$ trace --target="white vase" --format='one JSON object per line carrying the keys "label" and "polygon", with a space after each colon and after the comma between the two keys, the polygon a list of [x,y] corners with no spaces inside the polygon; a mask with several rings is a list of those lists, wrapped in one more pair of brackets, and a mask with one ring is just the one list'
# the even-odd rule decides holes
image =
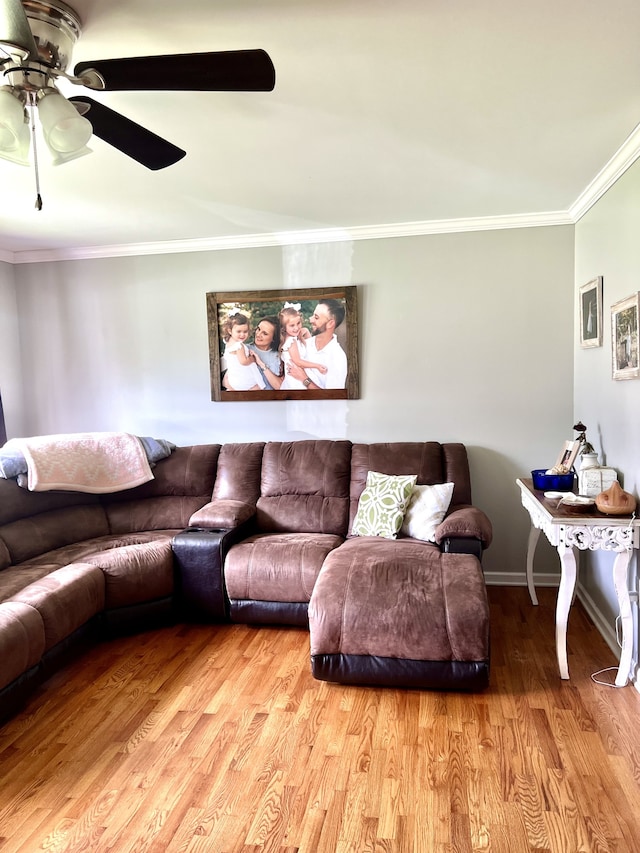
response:
{"label": "white vase", "polygon": [[580,470],[598,467],[598,457],[597,453],[593,452],[594,453],[585,453],[581,455]]}

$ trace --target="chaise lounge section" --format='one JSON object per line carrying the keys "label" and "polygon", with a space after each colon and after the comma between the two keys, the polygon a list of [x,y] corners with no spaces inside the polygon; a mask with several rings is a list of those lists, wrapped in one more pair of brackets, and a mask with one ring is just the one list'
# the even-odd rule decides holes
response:
{"label": "chaise lounge section", "polygon": [[462,444],[408,443],[353,445],[351,466],[349,530],[351,534],[369,470],[389,475],[417,475],[416,485],[454,484],[449,514],[434,530],[434,543],[409,538],[389,539],[371,536],[352,536],[326,558],[311,598],[309,608],[312,672],[317,679],[347,683],[447,689],[483,690],[489,680],[489,614],[480,556],[491,541],[491,527],[483,513],[472,505],[467,451]]}

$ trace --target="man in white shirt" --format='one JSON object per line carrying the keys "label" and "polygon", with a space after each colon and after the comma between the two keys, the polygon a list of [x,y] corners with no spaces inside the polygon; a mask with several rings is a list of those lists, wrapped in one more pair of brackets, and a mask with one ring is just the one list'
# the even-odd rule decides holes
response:
{"label": "man in white shirt", "polygon": [[334,332],[343,321],[345,316],[345,307],[340,300],[327,298],[319,301],[313,314],[310,319],[312,337],[305,341],[306,351],[306,360],[320,363],[327,368],[326,373],[311,368],[303,369],[291,363],[288,371],[293,377],[302,381],[305,387],[310,390],[344,389],[346,385],[347,369],[347,357]]}

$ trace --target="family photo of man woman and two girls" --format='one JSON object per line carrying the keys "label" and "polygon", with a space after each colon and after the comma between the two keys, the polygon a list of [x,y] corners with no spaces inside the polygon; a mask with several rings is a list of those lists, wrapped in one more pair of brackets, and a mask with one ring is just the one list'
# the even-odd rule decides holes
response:
{"label": "family photo of man woman and two girls", "polygon": [[345,305],[342,299],[326,298],[311,303],[307,318],[303,314],[303,303],[285,301],[283,307],[277,312],[258,318],[251,306],[243,310],[232,306],[220,327],[224,344],[222,368],[222,388],[226,391],[268,391],[345,389],[347,377],[347,356],[337,337],[336,331],[345,320]]}

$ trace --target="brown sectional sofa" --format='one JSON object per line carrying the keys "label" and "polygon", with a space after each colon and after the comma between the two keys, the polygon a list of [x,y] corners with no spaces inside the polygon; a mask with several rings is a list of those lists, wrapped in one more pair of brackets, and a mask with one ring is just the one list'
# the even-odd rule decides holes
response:
{"label": "brown sectional sofa", "polygon": [[13,713],[25,697],[65,659],[68,652],[82,642],[107,630],[137,630],[173,615],[175,589],[172,538],[189,524],[191,515],[211,498],[220,446],[204,445],[177,449],[167,458],[156,464],[153,481],[127,491],[101,496],[76,492],[28,492],[11,480],[0,479],[0,719]]}
{"label": "brown sectional sofa", "polygon": [[[489,671],[489,619],[480,556],[491,540],[491,526],[485,515],[472,505],[468,463],[464,445],[432,442],[356,444],[346,441],[307,441],[206,445],[178,448],[154,467],[155,480],[130,490],[102,496],[73,492],[27,492],[11,480],[0,480],[0,719],[13,713],[27,695],[83,642],[112,630],[139,630],[175,617],[310,626],[312,671],[316,677],[332,681],[476,690],[487,686]],[[455,482],[451,507],[433,543],[404,538],[354,537],[350,530],[368,470],[389,474],[416,474],[420,484]]]}

